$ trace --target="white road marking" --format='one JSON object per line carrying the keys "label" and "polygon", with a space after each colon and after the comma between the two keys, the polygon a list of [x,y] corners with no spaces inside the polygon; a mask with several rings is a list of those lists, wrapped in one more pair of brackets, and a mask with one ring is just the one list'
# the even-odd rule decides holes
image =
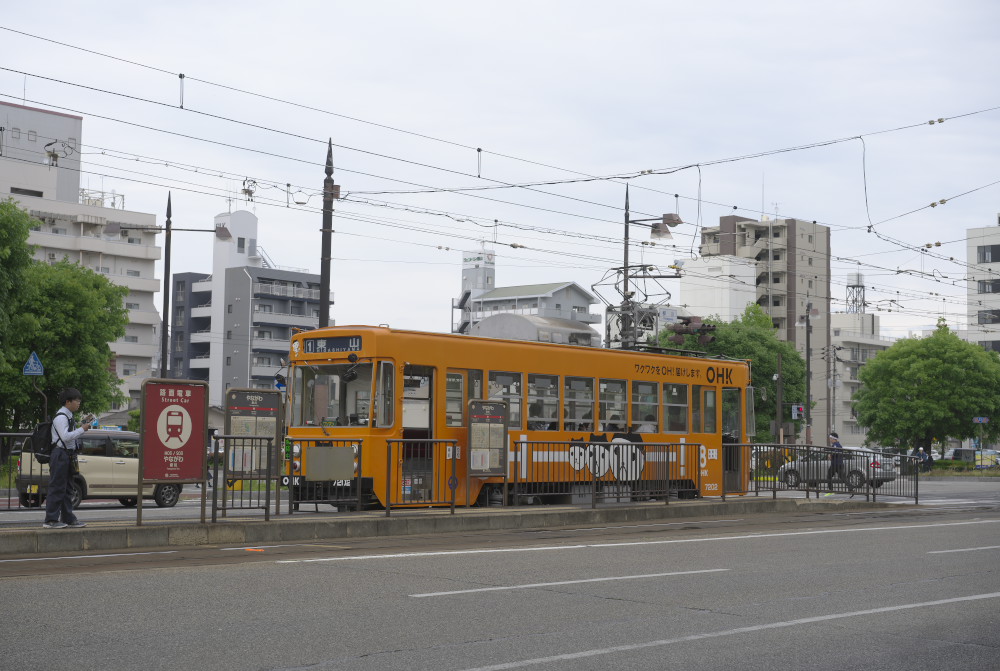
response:
{"label": "white road marking", "polygon": [[555,530],[550,531],[590,531],[601,530],[624,529],[669,526],[675,526],[691,524],[701,524],[745,521],[742,517],[738,519],[707,520],[667,523],[635,524],[599,527],[579,528]]}
{"label": "white road marking", "polygon": [[657,647],[680,643],[796,626],[846,618],[922,608],[987,599],[1000,598],[1000,592],[989,593],[931,601],[825,615],[706,633],[696,634],[669,639],[663,639],[640,643],[587,650],[576,652],[466,669],[465,671],[499,671],[556,662],[563,662],[572,660]]}
{"label": "white road marking", "polygon": [[18,559],[8,559],[0,560],[0,563],[10,563],[36,561],[71,560],[78,559],[104,558],[147,555],[168,554],[175,553],[178,551],[155,551],[153,552],[142,552],[92,555],[65,556],[59,557],[26,558]]}
{"label": "white road marking", "polygon": [[979,547],[959,549],[947,550],[933,551],[929,551],[928,554],[937,554],[946,553],[965,552],[983,550],[1000,549],[1000,546],[985,546],[983,547]]}
{"label": "white road marking", "polygon": [[418,598],[443,596],[494,591],[500,591],[546,587],[586,583],[629,580],[649,578],[729,571],[731,569],[709,569],[701,570],[634,575],[561,581],[555,582],[491,587],[417,594],[411,594],[410,597]]}
{"label": "white road marking", "polygon": [[896,530],[918,530],[926,528],[1000,523],[1000,520],[977,520],[965,522],[937,523],[899,526],[886,526],[844,529],[816,530],[793,532],[751,534],[717,537],[609,543],[580,544],[557,546],[549,546],[514,548],[500,548],[401,553],[347,556],[305,559],[279,560],[275,563],[310,563],[376,559],[408,558],[500,553],[531,552],[578,549],[690,543],[814,535]]}

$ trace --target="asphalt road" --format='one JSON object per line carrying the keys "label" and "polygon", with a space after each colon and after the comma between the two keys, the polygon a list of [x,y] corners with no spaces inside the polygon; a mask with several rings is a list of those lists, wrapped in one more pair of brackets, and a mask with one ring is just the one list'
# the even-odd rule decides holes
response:
{"label": "asphalt road", "polygon": [[0,562],[1,668],[148,669],[376,670],[595,669],[869,669],[909,671],[947,669],[1000,669],[1000,483],[922,483],[921,505],[862,511],[703,519],[601,527],[470,533],[420,537],[348,539],[264,547],[206,547],[99,556],[34,557]]}

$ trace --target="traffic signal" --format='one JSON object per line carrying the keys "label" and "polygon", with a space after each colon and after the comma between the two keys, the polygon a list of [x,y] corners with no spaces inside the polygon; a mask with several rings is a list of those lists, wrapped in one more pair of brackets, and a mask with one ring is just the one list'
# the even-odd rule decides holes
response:
{"label": "traffic signal", "polygon": [[797,419],[804,418],[804,404],[792,404],[791,409],[791,413],[792,419]]}
{"label": "traffic signal", "polygon": [[680,317],[677,323],[670,324],[667,328],[675,334],[668,338],[668,341],[680,345],[684,343],[684,335],[698,335],[698,344],[705,345],[714,341],[715,337],[710,333],[716,329],[716,325],[703,323],[700,317]]}

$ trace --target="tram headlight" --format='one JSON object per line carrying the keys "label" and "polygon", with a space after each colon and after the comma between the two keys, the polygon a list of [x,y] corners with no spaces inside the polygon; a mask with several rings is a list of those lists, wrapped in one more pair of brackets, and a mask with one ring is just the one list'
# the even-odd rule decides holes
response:
{"label": "tram headlight", "polygon": [[300,473],[301,471],[301,462],[297,459],[292,461],[292,472],[295,473]]}
{"label": "tram headlight", "polygon": [[301,457],[301,444],[296,442],[292,446],[292,456],[296,458]]}

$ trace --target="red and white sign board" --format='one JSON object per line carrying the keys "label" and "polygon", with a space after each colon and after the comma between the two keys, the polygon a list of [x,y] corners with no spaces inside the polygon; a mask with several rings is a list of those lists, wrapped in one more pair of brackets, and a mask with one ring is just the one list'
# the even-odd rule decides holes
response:
{"label": "red and white sign board", "polygon": [[146,482],[176,481],[181,482],[200,482],[205,478],[208,403],[208,386],[204,381],[149,379],[143,383],[141,440],[142,446],[142,480]]}

